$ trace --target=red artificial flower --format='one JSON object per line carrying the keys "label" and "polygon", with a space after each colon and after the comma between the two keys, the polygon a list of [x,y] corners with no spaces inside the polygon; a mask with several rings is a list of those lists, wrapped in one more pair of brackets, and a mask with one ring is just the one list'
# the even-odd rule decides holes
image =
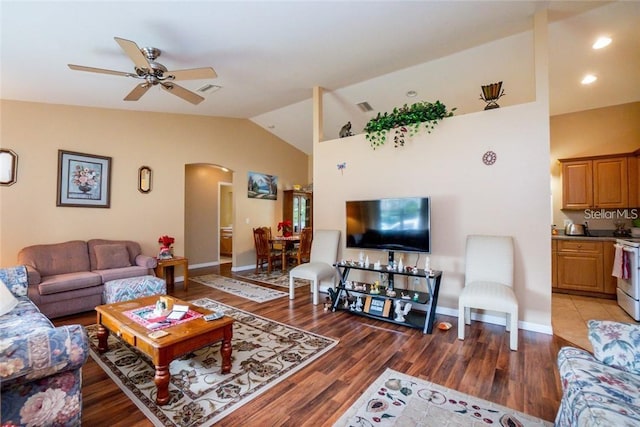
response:
{"label": "red artificial flower", "polygon": [[289,220],[285,220],[287,221],[283,221],[279,222],[277,227],[278,231],[282,231],[286,232],[291,230],[292,226],[292,222]]}
{"label": "red artificial flower", "polygon": [[166,247],[167,247],[174,243],[175,241],[176,240],[172,237],[165,235],[160,237],[159,236],[158,243],[159,243]]}

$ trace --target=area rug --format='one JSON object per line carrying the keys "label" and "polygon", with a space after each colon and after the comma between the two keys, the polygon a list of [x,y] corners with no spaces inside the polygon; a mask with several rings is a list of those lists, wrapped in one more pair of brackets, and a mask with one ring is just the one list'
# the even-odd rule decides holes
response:
{"label": "area rug", "polygon": [[365,392],[345,413],[334,425],[335,427],[350,426],[400,426],[404,427],[415,426],[487,426],[487,425],[508,427],[553,426],[552,423],[436,384],[389,369],[379,376]]}
{"label": "area rug", "polygon": [[[256,274],[254,270],[242,272],[236,274],[244,278],[289,289],[289,275],[288,270],[284,272],[280,270],[272,270],[271,274],[264,271],[260,271]],[[304,279],[294,278],[294,287],[296,288],[304,286],[310,286],[310,281]]]}
{"label": "area rug", "polygon": [[279,298],[288,295],[288,293],[226,277],[214,274],[207,274],[209,275],[197,276],[189,279],[204,285],[210,287],[257,302],[264,302]]}
{"label": "area rug", "polygon": [[234,318],[232,346],[232,368],[229,374],[221,375],[220,343],[209,346],[173,361],[170,365],[171,378],[169,387],[170,399],[168,404],[159,407],[155,402],[156,387],[153,381],[155,370],[149,358],[110,334],[108,342],[109,350],[103,354],[97,352],[97,324],[87,327],[90,339],[90,353],[93,358],[155,426],[211,426],[233,411],[320,357],[334,347],[339,341],[261,317],[207,298],[201,298],[190,303],[215,311],[223,310],[225,314]]}

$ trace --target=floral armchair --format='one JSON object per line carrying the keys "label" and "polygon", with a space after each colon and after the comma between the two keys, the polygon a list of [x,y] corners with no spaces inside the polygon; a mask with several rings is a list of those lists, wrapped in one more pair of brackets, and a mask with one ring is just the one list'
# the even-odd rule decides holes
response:
{"label": "floral armchair", "polygon": [[81,424],[82,395],[81,397],[82,381],[81,369],[87,359],[89,352],[87,332],[81,325],[54,326],[27,297],[27,272],[24,266],[0,269],[0,292],[3,304],[10,311],[0,314],[0,410],[2,426],[77,426]]}
{"label": "floral armchair", "polygon": [[640,426],[640,325],[607,321],[588,321],[589,337],[594,349],[593,355],[587,351],[571,347],[563,347],[558,354],[558,365],[562,383],[563,396],[555,422],[555,427],[584,426]]}

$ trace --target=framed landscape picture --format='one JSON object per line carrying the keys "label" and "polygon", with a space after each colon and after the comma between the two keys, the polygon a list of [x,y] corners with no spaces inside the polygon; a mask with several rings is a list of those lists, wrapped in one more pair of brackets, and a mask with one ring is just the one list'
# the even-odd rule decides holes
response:
{"label": "framed landscape picture", "polygon": [[107,157],[68,151],[58,150],[57,206],[86,207],[110,208],[110,201],[111,157]]}
{"label": "framed landscape picture", "polygon": [[253,172],[248,172],[248,198],[257,198],[271,200],[277,200],[277,176]]}

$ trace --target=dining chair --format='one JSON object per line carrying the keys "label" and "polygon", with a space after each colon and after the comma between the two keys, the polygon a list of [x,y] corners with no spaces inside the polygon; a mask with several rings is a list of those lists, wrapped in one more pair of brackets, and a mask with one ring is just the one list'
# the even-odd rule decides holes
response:
{"label": "dining chair", "polygon": [[313,238],[313,232],[311,227],[306,227],[301,230],[300,237],[300,241],[298,245],[289,252],[288,258],[295,260],[297,266],[310,261],[310,257],[311,249]]}
{"label": "dining chair", "polygon": [[506,313],[506,331],[510,331],[510,349],[516,351],[518,346],[518,303],[513,289],[514,279],[514,255],[513,238],[509,236],[497,236],[469,235],[466,242],[465,269],[465,285],[459,297],[458,310],[458,338],[464,341],[465,331],[465,324],[470,324],[472,308]]}
{"label": "dining chair", "polygon": [[311,291],[313,295],[313,304],[318,305],[319,293],[321,283],[330,282],[330,286],[335,287],[336,282],[337,272],[333,264],[337,261],[338,249],[340,234],[340,230],[316,230],[313,236],[311,246],[309,262],[297,266],[290,270],[289,275],[290,280],[289,295],[290,299],[295,299],[295,278],[305,279],[311,281]]}
{"label": "dining chair", "polygon": [[281,250],[274,249],[271,244],[270,239],[270,231],[269,227],[259,227],[253,229],[254,240],[256,253],[256,273],[263,268],[265,262],[267,265],[267,271],[269,274],[272,270],[272,266],[276,260],[282,262],[282,254]]}

